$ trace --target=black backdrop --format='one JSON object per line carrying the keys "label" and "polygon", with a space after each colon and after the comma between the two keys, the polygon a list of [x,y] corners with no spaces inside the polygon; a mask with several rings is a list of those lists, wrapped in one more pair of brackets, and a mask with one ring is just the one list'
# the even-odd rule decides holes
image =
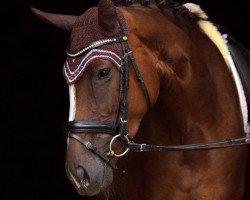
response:
{"label": "black backdrop", "polygon": [[[8,0],[0,2],[0,92],[0,133],[0,199],[6,200],[22,198],[36,200],[57,198],[61,200],[65,199],[88,199],[81,197],[76,193],[66,177],[64,167],[66,140],[63,130],[63,126],[68,116],[68,98],[67,87],[62,75],[62,67],[65,57],[65,49],[69,36],[61,31],[42,22],[31,14],[29,7],[33,6],[45,11],[79,15],[91,6],[96,5],[98,1],[88,0]],[[248,21],[250,17],[249,9],[245,4],[245,0],[239,0],[235,2],[227,0],[196,0],[208,14],[211,20],[228,28],[230,32],[246,46],[250,48],[250,26]]]}

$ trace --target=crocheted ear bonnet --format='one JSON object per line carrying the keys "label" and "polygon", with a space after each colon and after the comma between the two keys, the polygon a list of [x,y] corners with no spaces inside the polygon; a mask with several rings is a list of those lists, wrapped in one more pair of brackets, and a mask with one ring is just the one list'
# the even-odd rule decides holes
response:
{"label": "crocheted ear bonnet", "polygon": [[[122,53],[121,43],[112,43],[89,50],[94,43],[98,41],[100,43],[106,39],[119,38],[120,28],[117,21],[117,26],[115,30],[111,33],[104,30],[98,23],[98,7],[93,7],[86,11],[83,15],[79,16],[74,25],[71,35],[71,41],[70,48],[67,50],[71,53],[81,52],[81,56],[73,57],[68,56],[66,61],[63,67],[63,73],[66,80],[68,84],[72,84],[76,82],[83,74],[88,64],[97,59],[106,59],[112,62],[116,67],[120,68]],[[120,9],[116,8],[117,17],[120,23],[123,28],[125,34],[127,35],[127,29],[124,17]]]}

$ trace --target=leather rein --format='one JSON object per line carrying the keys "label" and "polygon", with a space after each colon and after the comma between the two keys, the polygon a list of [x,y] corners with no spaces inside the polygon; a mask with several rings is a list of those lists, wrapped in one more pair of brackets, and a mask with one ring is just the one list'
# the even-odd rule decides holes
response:
{"label": "leather rein", "polygon": [[[219,149],[244,145],[250,144],[250,135],[235,138],[231,138],[210,142],[185,145],[168,146],[164,146],[141,144],[134,143],[129,136],[126,124],[127,124],[127,108],[128,106],[127,97],[129,86],[129,66],[132,65],[139,85],[145,97],[148,111],[150,110],[151,103],[150,102],[149,94],[139,70],[132,52],[129,47],[127,40],[128,39],[124,34],[124,30],[119,21],[118,20],[121,30],[119,36],[115,38],[111,38],[94,42],[91,45],[76,53],[70,53],[67,49],[67,55],[70,57],[75,58],[90,51],[99,47],[113,43],[120,43],[121,45],[123,55],[121,63],[121,76],[120,83],[119,106],[114,122],[98,121],[71,121],[67,123],[66,130],[68,137],[77,141],[86,147],[90,151],[101,159],[105,163],[114,169],[118,169],[114,163],[113,157],[121,157],[130,152],[158,152],[181,151],[197,151]],[[87,134],[85,133],[92,134],[97,134],[97,133],[114,135],[112,139],[111,139],[108,152],[104,152],[97,149],[92,143],[81,138],[78,134]],[[116,154],[113,148],[115,141],[124,141],[124,151],[120,154]]]}

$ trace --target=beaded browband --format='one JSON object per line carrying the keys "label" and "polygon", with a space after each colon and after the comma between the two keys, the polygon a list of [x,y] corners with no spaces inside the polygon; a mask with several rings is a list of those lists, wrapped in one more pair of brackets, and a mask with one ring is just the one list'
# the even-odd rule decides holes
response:
{"label": "beaded browband", "polygon": [[127,37],[125,36],[121,37],[123,38],[110,38],[102,40],[99,40],[92,43],[90,45],[75,53],[70,53],[68,49],[69,49],[69,47],[66,51],[67,55],[70,57],[77,57],[90,51],[97,48],[108,44],[115,43],[120,43],[124,41],[127,41]]}

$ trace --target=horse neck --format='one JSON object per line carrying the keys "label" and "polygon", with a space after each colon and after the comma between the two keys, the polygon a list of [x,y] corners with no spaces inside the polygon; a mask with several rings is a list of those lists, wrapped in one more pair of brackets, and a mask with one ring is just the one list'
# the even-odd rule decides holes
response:
{"label": "horse neck", "polygon": [[[133,8],[129,13],[130,24],[135,23],[131,26],[141,27],[134,33],[139,38],[155,57],[153,69],[158,73],[160,82],[159,95],[150,113],[145,116],[138,134],[140,138],[148,142],[161,143],[183,144],[193,142],[202,142],[214,139],[218,139],[243,134],[243,129],[241,115],[236,89],[232,78],[225,61],[217,48],[199,28],[196,24],[185,19],[176,23],[164,16],[159,11],[152,9]],[[146,20],[149,25],[150,29],[143,25]]]}

